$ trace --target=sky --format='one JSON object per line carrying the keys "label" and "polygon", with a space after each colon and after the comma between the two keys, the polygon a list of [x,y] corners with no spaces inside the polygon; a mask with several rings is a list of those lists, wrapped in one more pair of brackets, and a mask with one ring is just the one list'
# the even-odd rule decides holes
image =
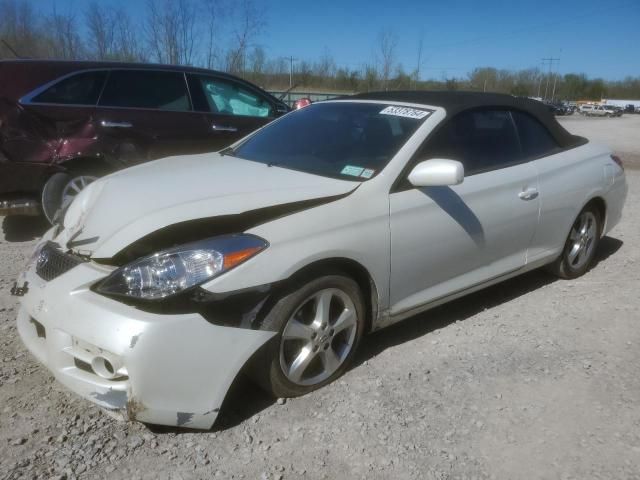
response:
{"label": "sky", "polygon": [[[266,27],[255,43],[263,47],[270,58],[283,56],[315,61],[326,52],[333,57],[338,67],[361,68],[363,64],[375,62],[380,31],[392,32],[397,38],[396,57],[407,72],[414,71],[418,62],[418,46],[422,37],[423,46],[420,70],[422,79],[462,78],[475,67],[488,66],[509,69],[542,67],[542,58],[557,58],[552,67],[559,73],[585,73],[590,77],[618,80],[628,76],[640,76],[640,0],[539,0],[533,1],[415,0],[327,0],[321,1],[297,0],[257,1],[266,11]],[[104,0],[101,5],[122,4],[136,21],[143,18],[146,0],[130,0],[120,4],[117,0]],[[38,0],[38,6],[45,10],[47,2],[58,9],[82,9],[85,0]]]}

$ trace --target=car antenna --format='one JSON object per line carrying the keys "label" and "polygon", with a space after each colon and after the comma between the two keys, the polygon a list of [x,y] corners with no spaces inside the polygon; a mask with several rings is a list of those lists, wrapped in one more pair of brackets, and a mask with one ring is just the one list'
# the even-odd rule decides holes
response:
{"label": "car antenna", "polygon": [[17,58],[19,59],[22,58],[12,47],[6,40],[2,39],[0,39],[0,40],[5,47]]}

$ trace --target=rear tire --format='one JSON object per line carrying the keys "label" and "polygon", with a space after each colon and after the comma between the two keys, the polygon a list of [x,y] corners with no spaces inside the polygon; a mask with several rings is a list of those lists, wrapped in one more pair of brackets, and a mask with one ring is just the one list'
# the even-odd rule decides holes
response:
{"label": "rear tire", "polygon": [[365,328],[365,304],[359,286],[351,278],[338,274],[319,277],[284,293],[267,315],[263,323],[263,329],[278,331],[277,336],[260,354],[249,374],[262,388],[275,397],[280,398],[301,396],[332,382],[343,374],[352,362]]}
{"label": "rear tire", "polygon": [[548,266],[548,270],[555,275],[561,278],[568,279],[573,279],[583,275],[589,269],[592,264],[600,241],[600,237],[602,230],[602,220],[599,210],[593,205],[587,205],[580,213],[571,228],[562,253],[556,261]]}

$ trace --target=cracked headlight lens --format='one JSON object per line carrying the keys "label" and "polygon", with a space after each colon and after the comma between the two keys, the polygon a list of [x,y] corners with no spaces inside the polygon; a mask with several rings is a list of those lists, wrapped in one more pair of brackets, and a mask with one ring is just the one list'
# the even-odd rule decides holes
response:
{"label": "cracked headlight lens", "polygon": [[252,257],[268,246],[266,241],[253,235],[239,234],[218,237],[191,243],[156,253],[139,259],[116,270],[97,286],[96,292],[107,295],[116,295],[142,299],[160,299],[174,295],[194,286],[201,284],[231,269]]}

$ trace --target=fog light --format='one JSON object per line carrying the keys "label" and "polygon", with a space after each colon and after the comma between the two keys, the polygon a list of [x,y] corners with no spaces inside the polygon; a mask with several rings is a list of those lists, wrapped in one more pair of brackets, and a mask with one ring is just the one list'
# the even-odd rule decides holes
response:
{"label": "fog light", "polygon": [[93,358],[91,362],[91,366],[94,372],[101,377],[107,379],[114,379],[119,376],[117,372],[118,368],[108,359],[102,356],[98,356]]}

